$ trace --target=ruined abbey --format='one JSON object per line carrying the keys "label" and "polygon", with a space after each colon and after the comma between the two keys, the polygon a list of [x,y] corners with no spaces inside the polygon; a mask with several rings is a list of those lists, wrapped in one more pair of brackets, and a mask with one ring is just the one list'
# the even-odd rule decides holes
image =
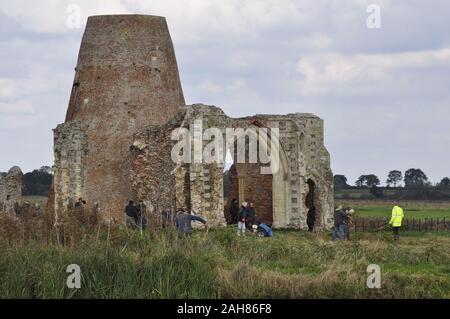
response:
{"label": "ruined abbey", "polygon": [[[330,157],[324,146],[324,128],[322,119],[308,113],[297,113],[285,115],[256,115],[240,118],[230,118],[218,107],[200,104],[185,105],[175,54],[165,18],[155,16],[133,15],[90,16],[82,40],[65,123],[54,128],[54,181],[49,197],[49,207],[56,215],[63,214],[70,203],[81,197],[107,220],[123,221],[123,210],[128,200],[142,200],[155,217],[162,211],[185,207],[206,218],[211,226],[224,225],[228,219],[228,209],[230,198],[237,198],[239,202],[254,201],[258,220],[272,223],[276,227],[306,228],[306,213],[314,206],[316,210],[316,226],[324,228],[331,227],[333,207],[333,177],[330,167]],[[174,161],[171,156],[172,150],[177,141],[172,138],[174,130],[193,127],[194,122],[201,120],[203,130],[216,127],[223,135],[228,128],[276,128],[278,133],[267,138],[279,140],[278,169],[272,174],[261,174],[261,167],[274,164],[234,162],[229,171],[228,189],[224,192],[224,164],[199,162],[183,163]],[[230,150],[235,159],[235,152]]]}

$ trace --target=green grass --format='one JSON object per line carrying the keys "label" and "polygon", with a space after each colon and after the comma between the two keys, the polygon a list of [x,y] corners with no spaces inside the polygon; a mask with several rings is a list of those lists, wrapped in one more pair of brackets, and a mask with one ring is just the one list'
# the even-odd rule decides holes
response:
{"label": "green grass", "polygon": [[[377,200],[378,198],[371,193],[369,188],[364,188],[360,189],[356,188],[349,189],[335,189],[335,200],[362,200],[364,199],[369,200]],[[384,198],[397,198],[406,192],[405,189],[396,189],[382,188]],[[450,190],[439,190],[439,192],[446,194],[448,199],[450,197]]]}
{"label": "green grass", "polygon": [[[450,219],[450,202],[432,201],[406,201],[400,204],[404,210],[405,218],[409,219],[442,218],[446,218]],[[391,201],[371,200],[339,200],[335,203],[353,207],[356,211],[356,216],[365,217],[390,218],[393,204]]]}
{"label": "green grass", "polygon": [[[275,231],[275,238],[259,238],[249,235],[244,238],[237,238],[234,226],[206,232],[197,231],[190,239],[180,240],[173,230],[146,231],[141,237],[139,232],[128,233],[123,229],[113,229],[109,235],[105,229],[101,230],[99,240],[89,237],[76,243],[72,248],[32,243],[22,246],[0,246],[0,298],[269,298],[450,298],[450,232],[430,233],[403,233],[400,242],[394,243],[389,232],[369,233],[354,233],[350,242],[331,242],[329,232],[314,234],[291,230]],[[80,265],[82,273],[82,289],[72,291],[66,287],[66,266],[74,263]],[[373,290],[366,287],[367,266],[373,263],[380,265],[382,272],[382,288]]]}
{"label": "green grass", "polygon": [[[404,209],[405,218],[412,219],[412,218],[416,219],[435,218],[446,218],[450,219],[450,209],[446,210],[445,209],[441,210],[435,209]],[[358,216],[365,217],[376,217],[391,218],[391,208],[387,207],[371,206],[367,206],[363,207],[357,207]]]}

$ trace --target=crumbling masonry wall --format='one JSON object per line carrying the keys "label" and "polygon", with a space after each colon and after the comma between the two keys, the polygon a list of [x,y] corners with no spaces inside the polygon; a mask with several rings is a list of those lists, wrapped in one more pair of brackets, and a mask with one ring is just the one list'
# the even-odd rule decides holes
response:
{"label": "crumbling masonry wall", "polygon": [[70,204],[74,204],[77,199],[83,196],[83,190],[86,177],[86,157],[88,153],[88,142],[86,132],[86,125],[78,121],[73,121],[69,123],[58,125],[54,132],[54,153],[55,157],[54,176],[55,198],[55,211],[56,215],[66,209]]}
{"label": "crumbling masonry wall", "polygon": [[261,165],[236,164],[238,182],[232,191],[239,196],[239,202],[253,200],[261,219],[272,220],[275,227],[306,228],[308,180],[312,180],[316,186],[314,200],[317,210],[317,226],[330,227],[332,223],[333,201],[333,180],[329,155],[323,144],[323,120],[311,114],[299,113],[284,115],[257,115],[235,119],[227,116],[219,108],[200,104],[185,106],[174,49],[164,17],[137,15],[90,16],[81,44],[65,122],[54,130],[55,167],[53,185],[49,193],[48,208],[50,215],[64,210],[70,202],[80,197],[86,200],[88,208],[96,207],[105,219],[123,221],[123,209],[129,199],[143,199],[150,211],[157,215],[164,209],[174,210],[178,207],[184,207],[207,218],[211,226],[216,226],[225,224],[223,188],[223,163],[177,163],[171,160],[171,151],[176,142],[171,139],[172,131],[177,128],[189,129],[200,119],[204,127],[192,134],[199,134],[208,128],[219,128],[223,136],[228,128],[278,128],[280,144],[280,169],[270,177],[262,177],[256,174]]}
{"label": "crumbling masonry wall", "polygon": [[[170,138],[173,130],[177,128],[193,128],[195,123],[201,119],[202,132],[209,128],[220,128],[225,141],[226,128],[254,128],[263,127],[279,129],[280,151],[279,170],[268,179],[257,174],[261,164],[237,164],[238,169],[244,167],[245,190],[239,189],[239,183],[232,179],[230,192],[238,197],[243,194],[244,198],[239,198],[239,202],[253,200],[258,213],[258,198],[264,196],[272,198],[272,208],[261,207],[261,220],[272,220],[275,227],[306,228],[306,217],[308,209],[306,199],[309,189],[307,181],[312,179],[316,186],[314,199],[317,212],[317,227],[331,228],[333,215],[333,177],[330,167],[330,157],[323,144],[323,120],[311,114],[299,113],[284,115],[258,115],[236,119],[228,117],[217,107],[198,104],[184,107],[175,118],[163,126],[151,126],[144,131],[135,135],[133,144],[134,158],[131,177],[139,198],[143,197],[150,207],[171,208],[180,206],[190,208],[196,213],[207,218],[209,223],[214,226],[221,225],[225,222],[224,210],[225,206],[223,194],[223,164],[192,163],[187,165],[174,163],[171,158],[171,151],[176,142]],[[203,141],[204,148],[210,141]],[[191,130],[191,137],[197,133]],[[156,194],[154,189],[161,189]],[[165,192],[169,194],[161,196]]]}
{"label": "crumbling masonry wall", "polygon": [[[88,209],[96,207],[105,219],[123,221],[124,216],[123,211],[128,200],[134,198],[135,194],[129,176],[132,163],[130,147],[133,142],[133,135],[151,124],[162,124],[172,118],[185,103],[181,86],[173,45],[165,18],[156,16],[138,15],[106,15],[89,17],[81,44],[65,122],[55,130],[55,176],[52,189],[49,194],[49,211],[55,212],[71,200],[75,200],[77,196],[86,200]],[[67,154],[72,153],[83,154],[82,158],[72,158]],[[78,125],[74,121],[83,124],[82,134]],[[76,148],[83,146],[83,151]]]}
{"label": "crumbling masonry wall", "polygon": [[0,176],[0,211],[12,213],[14,212],[14,207],[15,203],[20,203],[22,199],[23,179],[23,175],[22,170],[18,166],[14,166],[7,173],[6,177]]}

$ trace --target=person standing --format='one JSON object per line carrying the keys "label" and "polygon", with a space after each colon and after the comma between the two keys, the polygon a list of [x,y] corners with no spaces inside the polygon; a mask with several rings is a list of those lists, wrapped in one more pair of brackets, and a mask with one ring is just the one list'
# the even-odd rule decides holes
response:
{"label": "person standing", "polygon": [[126,223],[127,227],[131,227],[133,229],[137,228],[138,218],[138,210],[133,201],[131,199],[128,204],[125,208],[126,219]]}
{"label": "person standing", "polygon": [[146,207],[145,202],[144,204],[143,200],[139,200],[137,207],[138,225],[139,226],[141,230],[146,228],[147,224]]}
{"label": "person standing", "polygon": [[250,201],[249,206],[247,209],[247,213],[246,224],[250,230],[252,226],[255,221],[255,217],[256,213],[254,208],[254,204],[251,202]]}
{"label": "person standing", "polygon": [[238,228],[237,232],[238,236],[241,236],[241,233],[244,237],[245,236],[245,232],[247,215],[247,210],[248,204],[247,202],[243,202],[238,214]]}
{"label": "person standing", "polygon": [[316,209],[314,206],[308,211],[307,216],[307,221],[308,231],[311,232],[312,232],[314,227],[316,216]]}
{"label": "person standing", "polygon": [[237,224],[238,220],[238,213],[239,211],[238,202],[236,198],[233,198],[231,202],[230,209],[230,225]]}
{"label": "person standing", "polygon": [[353,227],[354,223],[353,222],[354,209],[353,209],[349,207],[345,211],[345,236],[347,240],[350,240],[350,228]]}
{"label": "person standing", "polygon": [[178,230],[180,238],[183,238],[187,236],[191,236],[192,234],[192,221],[198,221],[204,224],[206,229],[207,227],[207,221],[200,217],[201,216],[192,215],[191,212],[187,212],[183,209],[179,209],[178,214],[176,220],[176,226]]}
{"label": "person standing", "polygon": [[404,216],[404,213],[402,208],[400,207],[398,202],[395,202],[393,207],[392,212],[391,218],[389,222],[393,229],[393,234],[394,240],[398,240],[399,238],[399,231],[402,224],[402,220]]}
{"label": "person standing", "polygon": [[343,206],[341,205],[335,210],[334,215],[334,226],[332,235],[332,239],[334,242],[337,238],[341,239],[344,239],[345,233],[345,226],[344,224],[345,214],[343,210]]}

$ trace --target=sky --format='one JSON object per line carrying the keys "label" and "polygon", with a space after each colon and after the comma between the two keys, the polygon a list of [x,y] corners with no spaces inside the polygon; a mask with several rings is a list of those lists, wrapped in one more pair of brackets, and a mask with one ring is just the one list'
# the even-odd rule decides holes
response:
{"label": "sky", "polygon": [[[376,174],[384,182],[389,171],[395,169],[404,171],[410,168],[421,168],[435,184],[450,173],[450,32],[450,1],[444,0],[171,0],[152,1],[112,0],[106,1],[0,0],[0,171],[7,171],[12,165],[19,165],[24,172],[53,163],[53,128],[64,121],[79,48],[87,17],[91,15],[128,13],[166,16],[174,44],[184,93],[187,104],[201,103],[219,106],[232,117],[266,113],[281,114],[297,112],[311,112],[325,120],[325,144],[331,154],[333,173],[346,175],[351,185],[361,174]],[[373,3],[381,10],[375,12],[367,9]]]}

